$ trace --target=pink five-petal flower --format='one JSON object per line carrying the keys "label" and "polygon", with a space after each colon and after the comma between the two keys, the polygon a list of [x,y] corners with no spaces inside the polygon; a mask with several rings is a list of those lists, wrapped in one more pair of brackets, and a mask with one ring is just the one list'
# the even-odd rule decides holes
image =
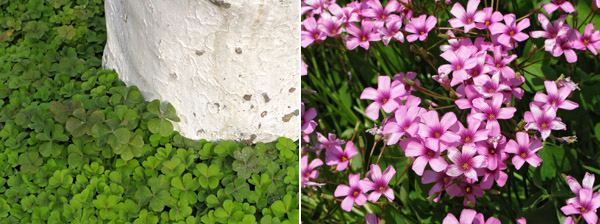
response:
{"label": "pink five-petal flower", "polygon": [[530,26],[529,18],[526,18],[516,24],[516,18],[514,14],[508,14],[504,16],[504,22],[507,24],[498,23],[494,24],[489,27],[491,34],[495,35],[499,34],[497,42],[507,47],[514,48],[513,41],[521,42],[526,40],[530,37],[521,31]]}
{"label": "pink five-petal flower", "polygon": [[396,12],[399,7],[400,3],[398,1],[394,0],[390,0],[386,6],[385,8],[384,8],[379,0],[375,1],[366,1],[368,6],[371,7],[363,11],[362,16],[369,18],[373,18],[379,26],[384,25],[383,24],[391,13]]}
{"label": "pink five-petal flower", "polygon": [[345,141],[343,140],[337,139],[336,135],[331,133],[330,132],[326,138],[322,133],[317,132],[317,138],[319,142],[319,146],[317,151],[317,155],[319,155],[320,150],[324,149],[328,150],[336,147],[340,147],[340,145],[345,143]]}
{"label": "pink five-petal flower", "polygon": [[478,143],[477,148],[478,154],[486,157],[487,162],[488,166],[487,165],[488,170],[495,170],[500,168],[498,167],[504,165],[504,161],[508,156],[504,151],[506,143],[505,137],[501,135],[499,142],[495,144],[489,141],[493,138],[491,138],[487,141]]}
{"label": "pink five-petal flower", "polygon": [[482,188],[478,185],[470,183],[456,183],[451,185],[446,190],[449,196],[454,197],[460,196],[464,196],[463,205],[468,206],[469,206],[469,201],[473,206],[476,202],[475,196],[479,197],[483,197],[483,192]]}
{"label": "pink five-petal flower", "polygon": [[556,118],[556,108],[548,107],[543,110],[533,103],[530,103],[530,107],[531,111],[525,112],[524,117],[524,121],[528,123],[524,127],[526,131],[532,129],[540,131],[543,142],[550,134],[551,130],[566,130],[566,126],[563,122]]}
{"label": "pink five-petal flower", "polygon": [[395,121],[388,122],[384,127],[383,134],[388,135],[388,139],[387,144],[390,145],[396,144],[400,138],[406,135],[411,137],[416,135],[418,129],[419,123],[419,115],[422,111],[423,108],[415,107],[402,106],[397,110],[395,112]]}
{"label": "pink five-petal flower", "polygon": [[543,148],[543,145],[539,139],[533,139],[531,142],[529,136],[525,131],[516,133],[517,142],[511,139],[507,144],[505,150],[506,152],[515,154],[512,159],[512,162],[515,166],[518,171],[526,161],[528,163],[533,167],[538,167],[542,161],[542,160],[536,152]]}
{"label": "pink five-petal flower", "polygon": [[476,148],[469,146],[465,146],[462,148],[462,152],[457,149],[453,148],[448,149],[448,157],[454,164],[449,165],[446,172],[449,176],[456,177],[464,174],[467,178],[472,180],[477,181],[478,177],[475,168],[481,168],[487,166],[487,162],[485,156],[479,155],[473,157],[476,153]]}
{"label": "pink five-petal flower", "polygon": [[552,56],[557,57],[558,57],[564,54],[565,57],[568,63],[573,63],[577,61],[577,55],[575,51],[573,49],[574,42],[577,38],[576,32],[577,33],[578,31],[573,29],[569,29],[571,30],[566,34],[562,36],[557,37],[555,41],[554,47],[551,52]]}
{"label": "pink five-petal flower", "polygon": [[326,150],[326,164],[331,166],[333,165],[337,165],[336,170],[339,171],[346,169],[348,165],[349,161],[350,158],[354,156],[358,153],[353,142],[350,142],[352,141],[346,143],[345,148],[343,151],[340,146],[335,146]]}
{"label": "pink five-petal flower", "polygon": [[593,185],[595,180],[595,176],[594,175],[587,172],[586,172],[584,177],[582,181],[582,185],[580,185],[578,181],[574,178],[571,176],[567,176],[567,183],[574,194],[579,195],[579,191],[583,188],[584,189],[588,189],[593,190]]}
{"label": "pink five-petal flower", "polygon": [[423,146],[419,140],[415,138],[409,138],[401,141],[400,146],[404,151],[406,157],[417,157],[413,163],[412,167],[413,171],[420,176],[423,175],[423,172],[428,163],[435,172],[441,172],[445,170],[448,165],[445,159],[438,154],[440,153],[430,149]]}
{"label": "pink five-petal flower", "polygon": [[440,121],[437,111],[429,111],[421,114],[421,121],[425,123],[419,124],[419,128],[418,133],[425,142],[425,146],[437,152],[442,152],[448,148],[448,146],[459,140],[460,136],[448,130],[451,127],[457,122],[456,116],[453,112],[449,112],[444,115]]}
{"label": "pink five-petal flower", "polygon": [[475,16],[477,8],[481,0],[469,0],[467,4],[467,10],[465,10],[463,6],[458,2],[454,4],[451,10],[451,14],[455,16],[456,18],[449,19],[448,21],[453,28],[464,27],[464,32],[468,34],[469,30],[475,27]]}
{"label": "pink five-petal flower", "polygon": [[358,14],[353,7],[349,7],[347,6],[343,8],[341,8],[338,4],[334,3],[328,7],[330,13],[340,21],[341,21],[344,26],[348,26],[351,23],[360,21],[359,15]]}
{"label": "pink five-petal flower", "polygon": [[483,97],[492,97],[495,95],[504,93],[508,91],[510,92],[510,88],[509,86],[505,84],[500,82],[500,73],[496,73],[490,78],[489,76],[485,76],[481,77],[478,81],[481,82],[481,86],[475,86],[475,87]]}
{"label": "pink five-petal flower", "polygon": [[571,3],[565,0],[552,0],[552,2],[544,5],[543,7],[548,14],[550,14],[556,10],[560,8],[563,11],[567,13],[571,13],[575,11],[575,9]]}
{"label": "pink five-petal flower", "polygon": [[462,123],[458,122],[459,128],[456,133],[460,136],[459,144],[467,146],[476,147],[475,144],[481,141],[484,141],[488,139],[489,130],[485,129],[480,129],[482,121],[477,119],[467,119],[468,127],[469,128],[465,128]]}
{"label": "pink five-petal flower", "polygon": [[576,103],[566,99],[572,91],[572,90],[569,86],[565,86],[559,89],[558,90],[556,82],[552,81],[545,81],[544,84],[546,88],[548,95],[540,92],[537,92],[534,98],[534,101],[539,103],[544,108],[547,106],[552,107],[555,109],[561,108],[567,110],[572,110],[580,106]]}
{"label": "pink five-petal flower", "polygon": [[600,49],[600,31],[598,30],[594,31],[594,24],[590,23],[586,25],[585,30],[583,35],[580,35],[578,31],[576,33],[578,37],[577,39],[573,41],[573,48],[577,49],[584,50],[587,48],[592,54],[597,55],[597,48]]}
{"label": "pink five-petal flower", "polygon": [[402,24],[402,19],[398,16],[391,16],[386,20],[385,27],[381,27],[378,31],[383,35],[382,40],[385,45],[388,46],[389,42],[393,39],[397,40],[401,42],[404,42],[404,34],[400,31]]}
{"label": "pink five-petal flower", "polygon": [[432,30],[435,26],[437,22],[437,20],[435,16],[431,16],[427,17],[425,14],[418,17],[413,18],[411,19],[411,23],[406,25],[405,29],[407,32],[414,33],[409,35],[406,38],[408,42],[413,42],[417,40],[423,41],[427,38],[428,32]]}
{"label": "pink five-petal flower", "polygon": [[342,185],[338,185],[334,193],[334,197],[340,197],[347,196],[343,200],[341,204],[342,209],[348,212],[350,212],[355,203],[360,206],[366,203],[367,199],[365,192],[364,186],[360,182],[360,174],[349,174],[348,178],[349,180],[349,186],[341,184]]}
{"label": "pink five-petal flower", "polygon": [[491,65],[492,71],[493,73],[498,72],[500,72],[504,78],[509,79],[516,78],[515,73],[513,69],[508,66],[507,65],[515,59],[516,59],[518,55],[514,54],[504,57],[502,55],[502,48],[501,46],[497,46],[495,47],[494,48],[494,57],[493,57],[489,55],[488,54],[486,62],[490,65]]}
{"label": "pink five-petal flower", "polygon": [[350,35],[346,36],[345,41],[346,45],[349,50],[353,50],[359,45],[368,51],[370,45],[369,44],[370,41],[377,41],[381,40],[381,36],[378,32],[373,32],[374,25],[374,21],[362,20],[360,29],[355,23],[350,23],[346,30]]}
{"label": "pink five-petal flower", "polygon": [[302,24],[304,28],[301,32],[301,45],[305,48],[312,44],[316,41],[322,41],[326,39],[327,35],[323,31],[318,28],[318,25],[314,17],[310,17],[303,20]]}
{"label": "pink five-petal flower", "polygon": [[538,38],[542,37],[546,38],[544,46],[546,51],[551,52],[554,48],[556,44],[556,37],[562,37],[571,31],[571,27],[565,23],[566,15],[562,16],[553,23],[551,23],[545,15],[540,13],[538,15],[538,19],[544,31],[531,31],[530,34],[532,38]]}
{"label": "pink five-petal flower", "polygon": [[493,11],[493,7],[488,7],[481,10],[483,11],[478,11],[475,15],[474,19],[476,23],[476,27],[479,29],[484,29],[488,28],[493,24],[497,23],[503,20],[503,14],[497,11]]}
{"label": "pink five-petal flower", "polygon": [[493,170],[488,169],[484,175],[484,176],[481,181],[480,185],[482,189],[491,189],[492,185],[495,180],[496,182],[499,187],[503,187],[508,179],[508,175],[505,172],[501,171],[507,169],[507,165],[503,163],[498,163],[497,169]]}
{"label": "pink five-petal flower", "polygon": [[329,13],[323,13],[318,20],[318,28],[323,31],[329,36],[334,37],[338,37],[339,35],[343,30],[343,28],[341,28],[342,22],[342,21],[335,17],[330,15]]}
{"label": "pink five-petal flower", "polygon": [[423,174],[422,179],[422,183],[425,184],[433,183],[435,182],[434,186],[430,189],[429,194],[430,197],[436,194],[437,194],[437,197],[433,199],[434,202],[438,202],[441,196],[441,192],[454,182],[451,181],[455,178],[449,176],[444,172],[437,172],[430,170],[426,170]]}
{"label": "pink five-petal flower", "polygon": [[477,119],[482,120],[487,120],[486,129],[490,130],[489,136],[493,136],[500,135],[501,131],[498,119],[509,119],[513,117],[516,110],[517,109],[513,107],[509,107],[501,108],[504,97],[500,93],[493,96],[491,101],[486,101],[482,98],[478,98],[472,101],[475,110],[474,110],[470,116]]}
{"label": "pink five-petal flower", "polygon": [[405,95],[406,91],[403,84],[392,84],[390,76],[378,76],[378,88],[376,91],[373,87],[368,87],[364,89],[360,96],[360,99],[376,100],[372,103],[366,108],[366,115],[370,118],[374,120],[379,119],[379,109],[382,108],[386,113],[390,113],[394,111],[399,105],[395,98]]}
{"label": "pink five-petal flower", "polygon": [[600,206],[600,193],[594,193],[592,189],[583,188],[579,190],[579,194],[577,197],[567,200],[567,205],[561,207],[561,211],[566,215],[581,214],[587,223],[597,223],[598,219],[596,211]]}
{"label": "pink five-petal flower", "polygon": [[454,86],[469,78],[469,76],[466,71],[466,69],[470,69],[476,66],[478,61],[476,57],[471,57],[476,51],[476,49],[464,46],[460,46],[458,50],[454,51],[449,49],[440,55],[451,64],[445,64],[438,67],[438,74],[448,74],[452,71],[452,79],[450,85]]}
{"label": "pink five-petal flower", "polygon": [[360,183],[363,187],[366,192],[373,190],[368,196],[368,200],[374,203],[380,198],[382,194],[390,201],[393,201],[395,197],[394,193],[392,189],[387,187],[387,186],[395,174],[396,172],[392,165],[389,165],[383,173],[383,175],[379,166],[380,165],[372,164],[369,172],[372,181],[365,179],[360,181]]}
{"label": "pink five-petal flower", "polygon": [[320,166],[324,164],[323,163],[319,158],[313,159],[310,163],[309,165],[308,160],[308,156],[303,156],[302,158],[301,165],[302,185],[302,187],[306,187],[308,182],[312,179],[316,179],[319,175],[319,171],[318,170],[314,170],[315,168]]}

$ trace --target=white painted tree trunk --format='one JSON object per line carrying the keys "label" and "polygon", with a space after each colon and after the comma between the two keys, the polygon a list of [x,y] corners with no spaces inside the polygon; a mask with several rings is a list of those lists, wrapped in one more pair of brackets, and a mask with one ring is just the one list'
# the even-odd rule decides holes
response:
{"label": "white painted tree trunk", "polygon": [[272,141],[281,136],[299,139],[299,108],[300,102],[299,65],[299,0],[106,0],[107,43],[103,59],[104,66],[116,70],[123,81],[130,85],[137,85],[147,100],[157,99],[170,102],[176,109],[181,122],[175,123],[175,127],[183,136],[194,139],[264,142]]}

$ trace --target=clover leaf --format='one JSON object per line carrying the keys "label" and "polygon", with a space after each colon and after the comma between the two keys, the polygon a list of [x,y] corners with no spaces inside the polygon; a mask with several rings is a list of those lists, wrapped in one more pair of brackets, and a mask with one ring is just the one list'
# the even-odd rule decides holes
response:
{"label": "clover leaf", "polygon": [[219,180],[223,177],[223,173],[220,170],[219,166],[218,166],[214,164],[210,165],[210,167],[203,163],[201,163],[196,165],[196,169],[193,172],[199,179],[200,186],[205,189],[216,189],[219,184]]}
{"label": "clover leaf", "polygon": [[39,156],[40,155],[36,152],[28,152],[24,153],[19,156],[18,163],[19,163],[21,172],[26,173],[35,173],[39,171],[39,167],[42,165],[43,161]]}
{"label": "clover leaf", "polygon": [[98,195],[96,199],[96,200],[92,201],[92,203],[99,212],[98,213],[100,218],[104,220],[112,220],[116,218],[116,213],[118,208],[117,205],[121,198],[115,195]]}
{"label": "clover leaf", "polygon": [[134,196],[140,205],[140,206],[144,206],[148,202],[153,211],[158,212],[162,211],[164,207],[169,203],[171,199],[171,195],[169,193],[169,186],[166,176],[162,175],[158,177],[153,177],[148,180],[148,184],[152,187],[149,189],[146,185],[138,189]]}
{"label": "clover leaf", "polygon": [[172,196],[179,199],[182,203],[187,204],[195,204],[197,201],[197,196],[195,192],[199,187],[199,183],[198,178],[193,178],[190,173],[183,174],[183,178],[177,176],[171,179],[171,187],[170,192]]}
{"label": "clover leaf", "polygon": [[153,215],[155,214],[152,213],[145,209],[141,210],[138,217],[133,223],[134,224],[157,224],[159,220],[159,218]]}

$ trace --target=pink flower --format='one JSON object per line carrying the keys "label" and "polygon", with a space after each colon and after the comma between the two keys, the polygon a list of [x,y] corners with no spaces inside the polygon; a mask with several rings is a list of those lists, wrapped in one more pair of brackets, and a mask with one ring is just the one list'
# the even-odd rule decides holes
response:
{"label": "pink flower", "polygon": [[423,184],[436,183],[432,187],[429,192],[429,196],[434,196],[432,195],[438,194],[437,196],[434,200],[434,202],[438,202],[441,196],[440,192],[446,188],[454,182],[451,181],[455,178],[449,176],[444,172],[437,172],[429,170],[426,170],[423,174],[422,179],[421,179]]}
{"label": "pink flower", "polygon": [[376,1],[366,1],[368,6],[371,7],[363,11],[362,16],[375,19],[376,22],[380,24],[380,26],[383,25],[383,24],[391,13],[396,12],[399,7],[400,4],[395,0],[390,0],[386,6],[385,8],[384,8],[379,0],[374,0]]}
{"label": "pink flower", "polygon": [[483,120],[487,121],[486,128],[490,130],[489,135],[494,136],[499,135],[501,132],[500,126],[497,119],[509,119],[513,117],[516,110],[517,109],[513,107],[509,107],[501,108],[504,97],[500,93],[493,96],[491,101],[486,101],[482,98],[478,98],[473,101],[474,110],[470,116],[476,119]]}
{"label": "pink flower", "polygon": [[461,196],[465,196],[463,201],[463,205],[465,206],[469,206],[469,202],[475,205],[476,201],[476,200],[475,196],[480,197],[484,196],[483,195],[483,191],[481,187],[477,185],[470,183],[457,183],[449,186],[446,190],[449,196],[454,197]]}
{"label": "pink flower", "polygon": [[526,40],[530,37],[521,31],[530,26],[530,22],[528,18],[524,19],[518,23],[516,23],[516,19],[514,14],[508,14],[504,16],[504,21],[507,25],[500,23],[495,23],[489,27],[491,34],[495,35],[499,34],[497,42],[511,48],[514,48],[513,42],[516,41],[521,42]]}
{"label": "pink flower", "polygon": [[[581,189],[588,189],[593,190],[594,180],[595,182],[595,177],[594,175],[587,172],[586,172],[584,177],[582,181],[582,185],[580,185],[578,181],[574,178],[571,176],[567,176],[567,182],[569,186],[573,193],[574,193],[579,196],[579,192]],[[583,184],[583,188],[582,187]]]}
{"label": "pink flower", "polygon": [[571,13],[575,11],[575,10],[572,4],[569,2],[565,0],[552,0],[552,2],[544,5],[543,7],[548,14],[550,14],[556,10],[560,8],[563,11],[567,13]]}
{"label": "pink flower", "polygon": [[[475,87],[483,97],[491,97],[495,95],[502,94],[506,92],[511,90],[509,86],[505,84],[500,82],[500,74],[502,73],[495,73],[491,78],[488,76],[482,76],[479,80],[478,78],[478,82],[482,82],[480,86],[475,86]],[[511,96],[509,94],[509,96],[507,98]]]}
{"label": "pink flower", "polygon": [[576,103],[565,99],[568,97],[572,90],[569,86],[565,86],[557,90],[557,84],[553,81],[545,81],[544,84],[549,95],[539,92],[537,92],[534,98],[535,102],[540,103],[537,105],[542,105],[542,108],[551,107],[555,109],[555,110],[559,108],[567,110],[572,110],[580,106]]}
{"label": "pink flower", "polygon": [[477,213],[475,210],[469,209],[463,209],[460,216],[460,221],[452,214],[450,213],[446,216],[442,222],[442,224],[472,224],[476,217]]}
{"label": "pink flower", "polygon": [[397,40],[401,42],[404,42],[404,34],[400,30],[402,25],[402,21],[400,17],[398,16],[389,16],[385,25],[386,26],[381,28],[380,27],[379,32],[383,35],[382,40],[385,45],[388,46],[389,42],[393,39]]}
{"label": "pink flower", "polygon": [[584,50],[587,48],[592,54],[597,55],[597,50],[595,49],[600,49],[600,30],[598,30],[594,31],[594,24],[590,23],[586,25],[585,30],[583,35],[579,34],[579,32],[576,32],[576,33],[578,37],[573,43],[573,48],[577,49]]}
{"label": "pink flower", "polygon": [[397,143],[401,137],[405,136],[406,133],[409,136],[416,136],[419,125],[419,114],[425,110],[419,107],[415,107],[401,106],[395,113],[394,121],[391,121],[385,125],[383,130],[383,134],[389,135],[387,143],[388,145],[392,145]]}
{"label": "pink flower", "polygon": [[446,172],[449,176],[456,177],[463,175],[472,180],[476,181],[478,180],[477,173],[475,168],[482,168],[487,166],[487,162],[485,156],[479,155],[472,157],[476,154],[476,150],[474,147],[466,146],[462,148],[462,152],[454,148],[448,149],[448,157],[454,164],[448,166],[448,168]]}
{"label": "pink flower", "polygon": [[360,184],[360,174],[349,174],[348,178],[349,180],[349,186],[341,184],[342,185],[338,185],[334,193],[334,197],[340,197],[347,196],[343,200],[341,204],[342,209],[348,212],[351,211],[354,204],[355,203],[360,206],[366,203],[367,199],[365,194],[366,190],[364,189],[364,185]]}
{"label": "pink flower", "polygon": [[361,94],[360,99],[376,100],[372,103],[366,108],[366,115],[370,118],[374,120],[379,119],[379,111],[381,107],[386,113],[390,113],[394,111],[399,105],[395,98],[405,95],[406,91],[403,85],[396,85],[392,84],[389,76],[378,76],[378,88],[376,91],[374,88],[370,87],[365,88]]}
{"label": "pink flower", "polygon": [[525,112],[524,116],[524,120],[528,124],[524,127],[526,131],[527,130],[533,129],[541,132],[541,136],[544,141],[550,134],[551,130],[566,130],[566,125],[562,122],[556,118],[556,109],[549,107],[545,108],[543,112],[538,106],[531,102],[530,107],[531,111]]}
{"label": "pink flower", "polygon": [[452,126],[457,122],[456,116],[453,112],[449,112],[444,115],[440,121],[437,111],[429,111],[421,114],[421,121],[425,123],[419,124],[419,128],[418,133],[423,139],[426,147],[433,149],[434,151],[441,152],[448,148],[448,146],[459,140],[460,136],[448,130]]}
{"label": "pink flower", "polygon": [[334,37],[338,37],[341,32],[342,32],[343,28],[341,28],[342,21],[334,17],[327,13],[323,13],[319,19],[318,22],[318,28],[323,31],[329,36]]}
{"label": "pink flower", "polygon": [[429,149],[423,146],[420,141],[415,138],[409,138],[401,141],[400,146],[404,151],[406,157],[416,157],[413,163],[412,168],[415,173],[421,176],[428,163],[435,172],[441,172],[445,170],[448,165],[444,157],[440,157],[439,152]]}
{"label": "pink flower", "polygon": [[515,166],[518,171],[526,161],[528,163],[533,167],[537,167],[541,164],[542,160],[536,152],[543,148],[543,145],[539,139],[534,139],[530,143],[530,137],[525,131],[516,133],[517,142],[511,139],[506,146],[505,151],[516,155],[512,157],[512,162]]}
{"label": "pink flower", "polygon": [[311,134],[314,130],[316,128],[317,124],[313,119],[316,117],[317,113],[315,108],[311,108],[307,111],[305,113],[305,107],[303,101],[301,104],[301,117],[302,115],[301,122],[301,129],[304,134]]}
{"label": "pink flower", "polygon": [[368,200],[374,203],[379,199],[382,194],[390,201],[393,201],[395,197],[394,193],[392,189],[387,187],[388,183],[389,183],[396,172],[394,168],[390,164],[382,174],[379,165],[371,164],[371,170],[369,171],[370,175],[372,181],[365,179],[360,181],[360,185],[362,185],[365,193],[366,192],[373,190],[368,196]]}
{"label": "pink flower", "polygon": [[493,7],[487,7],[489,8],[485,8],[481,11],[478,11],[475,15],[474,19],[476,23],[476,27],[479,29],[484,29],[488,28],[488,30],[490,26],[503,20],[503,14],[497,11],[493,11]]}
{"label": "pink flower", "polygon": [[453,28],[464,27],[464,32],[468,34],[469,30],[475,27],[475,16],[477,8],[481,0],[469,0],[467,4],[467,10],[465,11],[464,7],[459,3],[455,3],[451,10],[451,14],[455,16],[456,18],[449,19],[448,21]]}
{"label": "pink flower", "polygon": [[301,7],[301,14],[303,14],[307,13],[312,17],[313,15],[317,15],[323,13],[325,8],[327,8],[330,1],[331,0],[303,0],[303,3]]}
{"label": "pink flower", "polygon": [[448,50],[440,55],[451,64],[445,64],[438,67],[438,74],[449,74],[451,71],[453,75],[450,85],[452,86],[456,85],[469,78],[469,76],[466,71],[466,69],[471,69],[477,65],[477,58],[470,57],[475,53],[475,49],[466,46],[462,46],[456,51]]}
{"label": "pink flower", "polygon": [[319,149],[317,152],[318,155],[321,149],[332,149],[336,147],[340,147],[340,145],[345,143],[344,140],[341,140],[337,139],[336,135],[331,133],[329,133],[327,138],[320,133],[317,132],[317,138],[320,144],[319,145]]}
{"label": "pink flower", "polygon": [[569,25],[565,23],[566,16],[564,15],[557,19],[553,25],[543,13],[538,14],[538,19],[544,31],[531,31],[530,34],[532,38],[538,38],[542,37],[546,38],[545,43],[545,51],[551,52],[554,47],[556,43],[556,38],[561,37],[567,34],[571,29]]}
{"label": "pink flower", "polygon": [[487,168],[490,170],[496,170],[500,166],[504,165],[504,161],[508,156],[504,151],[506,143],[506,140],[504,136],[501,136],[498,142],[494,143],[489,141],[493,138],[487,139],[488,141],[481,142],[477,144],[477,150],[478,154],[486,157],[487,163]]}
{"label": "pink flower", "polygon": [[304,59],[302,55],[301,66],[301,76],[306,76],[308,72],[307,69],[308,71],[308,66],[304,61]]}
{"label": "pink flower", "polygon": [[301,44],[303,48],[305,48],[312,44],[316,41],[322,41],[326,39],[327,35],[323,31],[319,29],[316,21],[314,17],[310,17],[303,20],[302,24],[304,28],[305,29],[301,31]]}
{"label": "pink flower", "polygon": [[428,32],[432,30],[435,26],[437,22],[437,21],[436,17],[432,16],[427,17],[427,15],[422,15],[418,17],[416,17],[411,19],[411,23],[406,25],[405,29],[407,32],[414,33],[409,35],[406,38],[408,42],[413,42],[419,39],[420,41],[424,41],[427,37]]}
{"label": "pink flower", "polygon": [[369,41],[377,41],[381,40],[380,34],[373,32],[374,23],[373,21],[363,20],[361,23],[361,29],[354,23],[349,24],[346,30],[350,35],[345,37],[345,42],[348,49],[351,50],[355,49],[359,45],[368,51],[370,44],[369,46]]}
{"label": "pink flower", "polygon": [[523,217],[516,219],[516,223],[519,224],[526,224],[527,223],[525,218]]}
{"label": "pink flower", "polygon": [[461,145],[475,147],[475,143],[487,140],[488,136],[489,130],[485,129],[480,129],[482,121],[477,119],[468,119],[467,121],[468,125],[468,129],[463,126],[462,123],[458,122],[459,128],[456,134],[460,136],[459,142]]}
{"label": "pink flower", "polygon": [[340,146],[335,146],[326,150],[326,164],[331,166],[333,165],[337,165],[336,169],[337,171],[341,171],[347,168],[349,161],[350,158],[354,156],[358,153],[353,142],[350,142],[352,141],[346,143],[345,148],[343,151]]}
{"label": "pink flower", "polygon": [[499,187],[503,187],[508,179],[508,175],[505,172],[501,171],[507,169],[507,165],[502,162],[503,163],[498,163],[498,165],[496,169],[492,170],[487,170],[482,179],[480,184],[481,188],[486,189],[491,189],[492,185],[495,180],[496,182]]}
{"label": "pink flower", "polygon": [[578,39],[576,34],[575,34],[577,31],[573,29],[569,29],[571,30],[564,35],[565,36],[560,36],[556,38],[555,42],[554,47],[551,52],[552,56],[557,57],[558,57],[564,54],[565,57],[568,63],[573,63],[577,61],[577,55],[575,51],[573,50],[574,40]]}
{"label": "pink flower", "polygon": [[594,224],[592,223],[597,223],[598,219],[596,211],[600,206],[600,193],[596,193],[591,189],[583,188],[579,190],[579,194],[577,197],[573,198],[567,200],[567,205],[561,207],[561,211],[566,215],[581,214],[587,223]]}
{"label": "pink flower", "polygon": [[489,55],[488,54],[486,62],[491,65],[492,71],[493,73],[498,72],[500,72],[504,78],[508,79],[515,78],[515,73],[513,69],[508,66],[507,65],[515,59],[517,58],[517,54],[508,55],[510,56],[503,57],[502,50],[501,46],[496,46],[494,49],[494,57],[493,57]]}
{"label": "pink flower", "polygon": [[360,21],[360,18],[358,14],[353,7],[348,7],[341,8],[338,4],[334,3],[328,7],[330,13],[340,21],[344,26],[348,26],[351,23]]}
{"label": "pink flower", "polygon": [[319,172],[318,170],[314,170],[315,168],[320,166],[324,163],[319,159],[317,158],[313,160],[308,165],[308,156],[303,156],[301,160],[301,167],[302,183],[302,187],[306,187],[311,179],[315,179],[319,176]]}

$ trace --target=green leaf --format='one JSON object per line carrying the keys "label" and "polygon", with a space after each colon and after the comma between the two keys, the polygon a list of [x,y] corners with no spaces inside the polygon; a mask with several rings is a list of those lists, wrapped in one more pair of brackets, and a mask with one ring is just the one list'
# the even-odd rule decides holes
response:
{"label": "green leaf", "polygon": [[39,154],[36,152],[27,152],[20,155],[18,161],[19,166],[20,164],[20,170],[24,173],[36,173],[39,171],[39,167],[42,165],[43,161],[40,157],[39,159]]}
{"label": "green leaf", "polygon": [[598,141],[600,141],[600,123],[597,123],[594,128],[595,136]]}
{"label": "green leaf", "polygon": [[154,210],[152,211],[158,212],[162,211],[165,205],[168,204],[171,199],[171,197],[168,191],[164,190],[157,193],[155,197],[151,199],[149,206]]}
{"label": "green leaf", "polygon": [[179,122],[180,120],[176,113],[175,109],[172,104],[168,103],[166,107],[166,110],[164,114],[164,117],[170,120],[175,122]]}
{"label": "green leaf", "polygon": [[76,33],[76,32],[72,25],[65,25],[58,27],[57,32],[58,30],[58,36],[64,38],[68,40],[72,40],[75,37]]}

